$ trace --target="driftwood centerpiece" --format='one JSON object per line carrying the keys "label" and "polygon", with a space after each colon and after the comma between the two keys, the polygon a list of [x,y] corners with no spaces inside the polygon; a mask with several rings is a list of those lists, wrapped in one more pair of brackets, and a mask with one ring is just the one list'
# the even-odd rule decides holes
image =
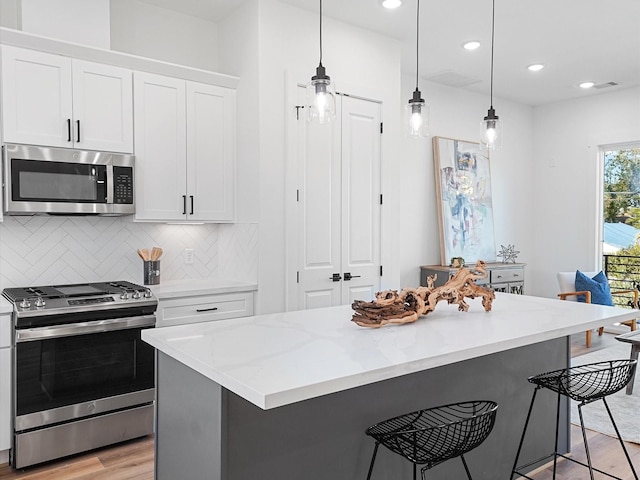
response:
{"label": "driftwood centerpiece", "polygon": [[427,286],[413,289],[404,289],[399,293],[395,290],[389,290],[376,293],[376,298],[372,301],[368,302],[357,300],[352,303],[353,314],[352,321],[361,326],[377,328],[390,323],[396,324],[413,323],[420,315],[426,315],[435,309],[438,302],[445,300],[450,304],[457,303],[460,311],[468,311],[469,305],[465,302],[465,298],[473,299],[477,297],[482,297],[482,304],[486,312],[490,311],[495,295],[493,289],[486,288],[475,284],[475,280],[486,278],[487,274],[484,261],[479,260],[473,271],[465,267],[460,268],[443,286],[434,287],[436,276],[428,277]]}

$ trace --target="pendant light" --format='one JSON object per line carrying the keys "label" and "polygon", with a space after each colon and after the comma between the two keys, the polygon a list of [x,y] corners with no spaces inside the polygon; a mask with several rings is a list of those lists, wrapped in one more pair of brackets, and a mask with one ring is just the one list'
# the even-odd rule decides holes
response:
{"label": "pendant light", "polygon": [[490,107],[487,114],[481,123],[480,129],[481,141],[482,145],[489,149],[496,149],[502,147],[502,124],[495,112],[493,105],[493,86],[494,64],[494,48],[495,26],[495,0],[492,0],[492,19],[491,42],[491,68],[490,91]]}
{"label": "pendant light", "polygon": [[309,122],[327,123],[332,121],[335,117],[336,110],[335,95],[335,90],[330,78],[326,73],[325,68],[322,64],[322,0],[320,0],[320,59],[318,67],[316,69],[316,74],[311,78],[311,82],[307,86],[307,109],[308,113],[307,118]]}
{"label": "pendant light", "polygon": [[405,108],[406,112],[406,119],[407,125],[406,130],[408,135],[415,138],[425,137],[428,136],[428,107],[421,95],[418,85],[419,73],[419,4],[420,0],[417,0],[416,27],[416,88],[411,98]]}

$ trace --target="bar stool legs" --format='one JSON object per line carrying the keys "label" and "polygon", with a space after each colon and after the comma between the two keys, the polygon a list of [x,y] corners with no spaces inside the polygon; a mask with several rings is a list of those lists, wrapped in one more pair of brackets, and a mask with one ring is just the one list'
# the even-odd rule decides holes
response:
{"label": "bar stool legs", "polygon": [[[522,435],[518,447],[511,476],[517,475],[530,480],[534,480],[521,471],[553,457],[553,479],[556,479],[558,456],[588,468],[590,479],[594,480],[594,471],[615,479],[622,480],[620,478],[593,467],[581,407],[601,399],[606,409],[628,463],[635,479],[639,480],[638,476],[611,412],[605,397],[614,393],[625,387],[635,372],[636,360],[617,360],[592,364],[560,370],[528,378],[529,382],[536,385],[528,411]],[[544,387],[557,392],[556,421],[554,452],[525,464],[518,466],[518,462],[521,454],[525,437],[538,391]],[[586,464],[558,452],[558,444],[561,395],[567,396],[574,400],[578,401],[578,410],[587,461]]]}

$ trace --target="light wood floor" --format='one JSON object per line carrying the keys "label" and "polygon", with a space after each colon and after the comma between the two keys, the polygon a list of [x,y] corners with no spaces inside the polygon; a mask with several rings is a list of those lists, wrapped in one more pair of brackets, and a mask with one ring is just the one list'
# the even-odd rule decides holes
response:
{"label": "light wood floor", "polygon": [[154,480],[154,436],[149,436],[135,440],[57,461],[16,471],[5,465],[0,467],[0,479],[5,480],[15,479],[26,480]]}
{"label": "light wood floor", "polygon": [[[153,435],[144,438],[82,454],[66,459],[14,472],[8,465],[0,466],[0,479],[5,480],[19,479],[28,480],[154,480],[153,465]],[[626,480],[634,480],[617,439],[588,430],[588,439],[593,463],[595,467]],[[557,480],[584,480],[589,478],[588,471],[583,467],[568,461],[561,461],[558,465]],[[578,460],[586,462],[582,437],[579,427],[572,426],[572,456]],[[626,444],[636,470],[640,473],[640,445],[631,443]],[[572,337],[572,355],[579,355],[588,351],[583,347],[584,335]],[[595,337],[592,349],[605,348],[616,340],[606,335],[602,338]],[[547,480],[551,478],[551,468],[543,468],[531,476],[536,480]],[[595,480],[610,478],[596,473]]]}

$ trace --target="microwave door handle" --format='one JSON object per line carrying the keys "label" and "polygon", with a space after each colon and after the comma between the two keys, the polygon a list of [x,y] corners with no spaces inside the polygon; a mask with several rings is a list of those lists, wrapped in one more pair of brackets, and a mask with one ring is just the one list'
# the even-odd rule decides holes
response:
{"label": "microwave door handle", "polygon": [[107,199],[106,197],[107,204],[114,204],[114,190],[115,186],[113,165],[106,165],[106,189]]}

